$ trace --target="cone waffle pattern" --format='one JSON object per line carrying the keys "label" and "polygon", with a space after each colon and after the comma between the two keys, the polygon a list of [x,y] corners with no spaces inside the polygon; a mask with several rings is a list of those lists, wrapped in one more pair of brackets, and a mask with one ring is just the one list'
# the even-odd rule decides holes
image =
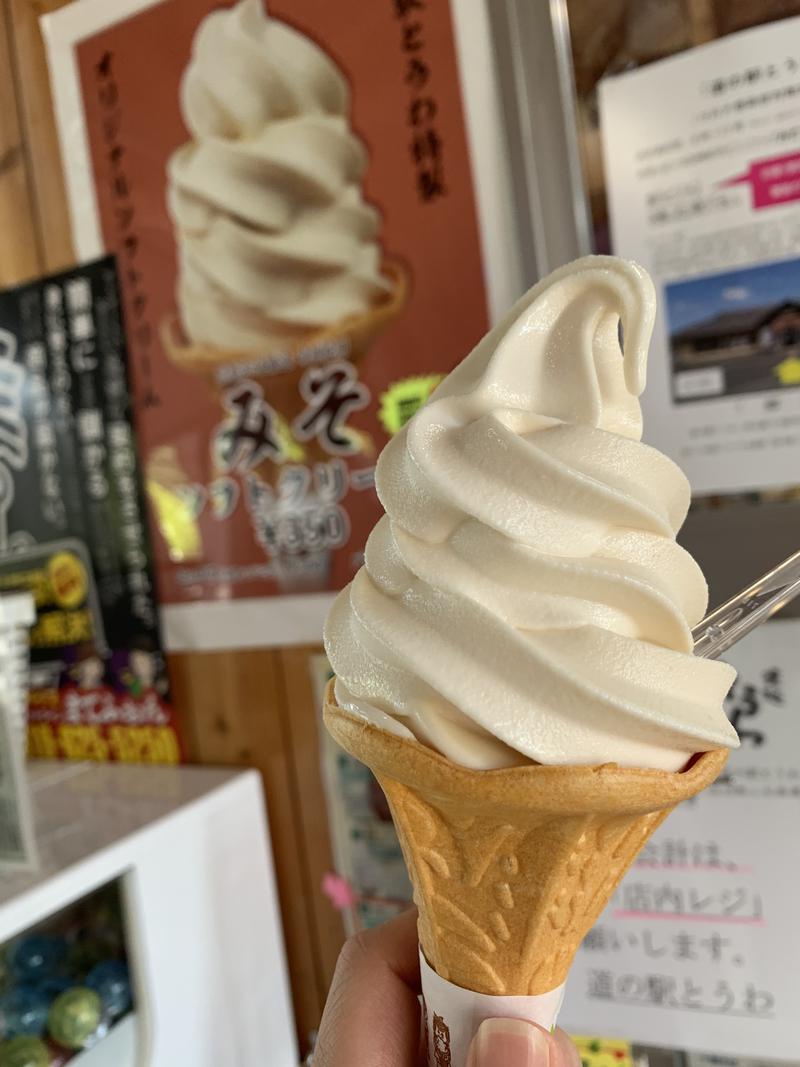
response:
{"label": "cone waffle pattern", "polygon": [[339,709],[330,687],[325,706],[326,726],[341,746],[372,769],[388,798],[419,908],[419,937],[426,959],[442,978],[478,992],[497,995],[533,995],[553,990],[565,980],[575,952],[646,840],[679,802],[700,792],[719,775],[728,751],[714,751],[698,757],[689,770],[676,774],[616,767],[548,767],[532,765],[499,771],[472,771],[457,766],[426,747],[380,730]]}

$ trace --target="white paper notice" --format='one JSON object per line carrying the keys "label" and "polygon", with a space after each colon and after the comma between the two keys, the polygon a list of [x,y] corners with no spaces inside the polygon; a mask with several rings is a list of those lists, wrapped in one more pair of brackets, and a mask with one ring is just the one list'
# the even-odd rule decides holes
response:
{"label": "white paper notice", "polygon": [[800,620],[766,623],[725,656],[740,672],[731,696],[729,712],[743,740],[718,785],[673,813],[647,846],[576,957],[568,982],[561,1024],[577,1033],[599,1033],[654,1045],[729,1055],[796,1059],[800,1045],[798,974],[800,943],[797,898],[800,873]]}
{"label": "white paper notice", "polygon": [[659,292],[659,310],[650,358],[648,387],[643,398],[646,439],[680,463],[698,494],[796,485],[800,437],[800,18],[792,18],[730,36],[672,58],[603,81],[600,86],[600,111],[613,252],[641,263],[651,272]]}

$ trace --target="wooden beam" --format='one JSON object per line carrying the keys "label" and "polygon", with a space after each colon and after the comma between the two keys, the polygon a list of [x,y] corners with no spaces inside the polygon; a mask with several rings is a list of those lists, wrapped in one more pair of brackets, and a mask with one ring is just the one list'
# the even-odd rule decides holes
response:
{"label": "wooden beam", "polygon": [[285,714],[299,790],[298,813],[304,836],[304,851],[307,858],[309,891],[308,908],[314,927],[315,948],[318,961],[318,986],[323,1003],[329,989],[337,959],[345,938],[343,920],[322,892],[322,884],[325,874],[334,870],[326,798],[322,779],[320,747],[320,709],[317,704],[312,675],[312,657],[324,654],[321,645],[281,649],[278,654],[282,669]]}
{"label": "wooden beam", "polygon": [[690,39],[693,46],[697,46],[716,39],[719,35],[714,0],[686,0],[686,7],[690,28]]}
{"label": "wooden beam", "polygon": [[75,263],[64,178],[52,102],[45,49],[39,22],[40,16],[64,6],[64,0],[4,0],[10,19],[8,24],[17,78],[17,89],[33,199],[33,215],[42,253],[41,272],[53,272],[70,266]]}
{"label": "wooden beam", "polygon": [[20,121],[20,107],[14,70],[13,54],[10,41],[10,14],[7,0],[5,0],[0,21],[0,235],[0,286],[12,285],[40,274],[41,251],[34,221],[34,202],[29,180],[29,171]]}

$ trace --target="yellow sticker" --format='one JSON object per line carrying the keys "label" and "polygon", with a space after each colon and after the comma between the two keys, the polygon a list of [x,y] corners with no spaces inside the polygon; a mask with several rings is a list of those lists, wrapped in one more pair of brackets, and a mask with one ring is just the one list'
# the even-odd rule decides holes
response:
{"label": "yellow sticker", "polygon": [[433,391],[445,377],[441,374],[430,374],[432,375],[411,377],[394,383],[380,396],[379,420],[390,435],[396,434],[425,403]]}
{"label": "yellow sticker", "polygon": [[276,413],[275,430],[280,450],[279,462],[288,461],[300,464],[305,458],[305,449],[295,438],[288,422],[280,415]]}
{"label": "yellow sticker", "polygon": [[359,430],[354,427],[343,426],[339,429],[339,433],[348,441],[350,448],[352,454],[370,458],[375,455],[376,451],[374,441],[371,435],[364,431]]}
{"label": "yellow sticker", "polygon": [[85,568],[80,560],[73,552],[61,551],[53,554],[47,565],[48,578],[54,601],[61,607],[68,609],[73,609],[83,604],[86,598],[88,589],[88,579]]}
{"label": "yellow sticker", "polygon": [[774,372],[783,386],[800,384],[800,359],[795,355],[791,355],[778,364],[774,368]]}
{"label": "yellow sticker", "polygon": [[572,1035],[572,1039],[578,1049],[583,1067],[634,1067],[634,1062],[631,1045],[625,1040]]}
{"label": "yellow sticker", "polygon": [[146,481],[146,489],[155,513],[158,527],[167,545],[170,559],[176,562],[181,562],[199,558],[202,553],[202,542],[199,527],[187,500],[152,479]]}

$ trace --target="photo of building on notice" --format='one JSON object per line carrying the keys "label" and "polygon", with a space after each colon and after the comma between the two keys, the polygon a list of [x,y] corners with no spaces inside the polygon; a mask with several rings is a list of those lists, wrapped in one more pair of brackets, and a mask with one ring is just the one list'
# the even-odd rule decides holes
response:
{"label": "photo of building on notice", "polygon": [[672,366],[673,395],[676,403],[800,387],[800,258],[675,283],[664,288]]}

